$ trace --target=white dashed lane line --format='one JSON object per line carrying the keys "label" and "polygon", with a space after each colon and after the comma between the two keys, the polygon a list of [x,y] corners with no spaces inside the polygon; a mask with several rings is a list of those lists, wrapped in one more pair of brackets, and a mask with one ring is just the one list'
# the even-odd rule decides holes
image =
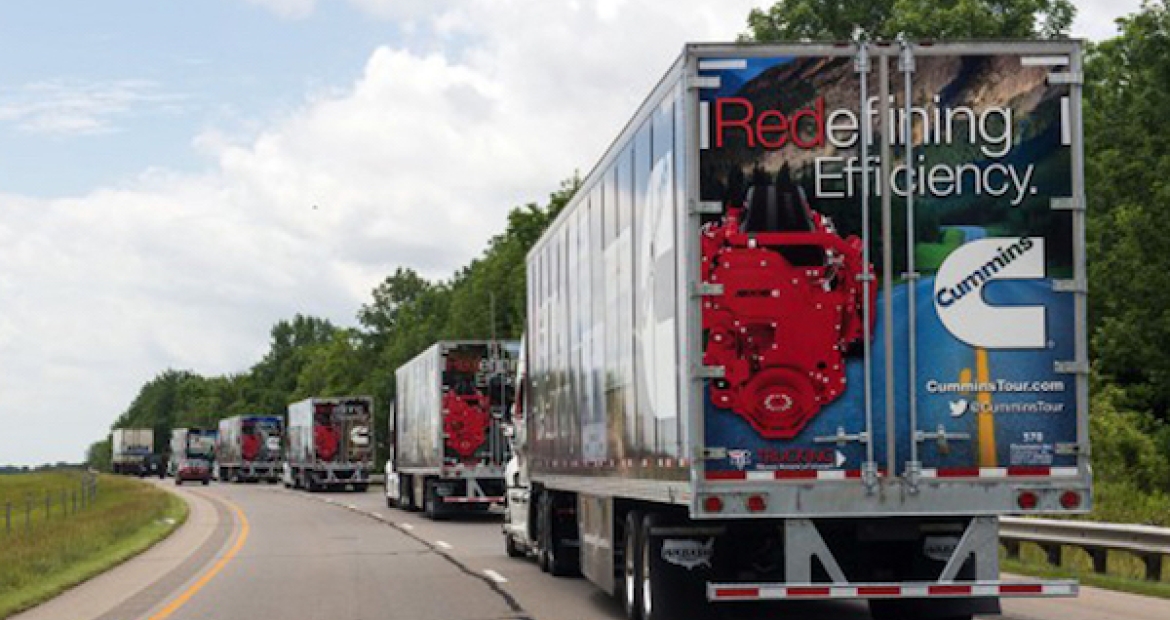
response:
{"label": "white dashed lane line", "polygon": [[436,540],[435,545],[440,547],[446,550],[452,549],[452,545],[444,541],[440,540]]}
{"label": "white dashed lane line", "polygon": [[497,572],[491,569],[486,569],[482,572],[489,578],[495,582],[500,584],[505,583],[508,581],[504,576]]}
{"label": "white dashed lane line", "polygon": [[403,522],[399,525],[404,529],[408,531],[414,530],[414,526],[412,524]]}

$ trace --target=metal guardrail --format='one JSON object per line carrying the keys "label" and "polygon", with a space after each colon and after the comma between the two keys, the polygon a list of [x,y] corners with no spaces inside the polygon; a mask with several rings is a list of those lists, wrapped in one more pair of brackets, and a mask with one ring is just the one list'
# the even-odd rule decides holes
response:
{"label": "metal guardrail", "polygon": [[1018,559],[1021,542],[1030,542],[1038,545],[1044,552],[1050,565],[1060,566],[1062,547],[1069,546],[1084,549],[1091,558],[1095,573],[1106,573],[1107,550],[1117,550],[1132,553],[1144,562],[1146,580],[1159,581],[1162,575],[1162,561],[1164,556],[1170,556],[1170,528],[1128,524],[1008,517],[1000,517],[1000,539],[1010,557]]}

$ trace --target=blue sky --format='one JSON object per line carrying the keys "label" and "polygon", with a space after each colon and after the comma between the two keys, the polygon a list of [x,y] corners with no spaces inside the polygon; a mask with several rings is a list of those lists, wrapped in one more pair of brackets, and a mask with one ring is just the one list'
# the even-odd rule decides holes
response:
{"label": "blue sky", "polygon": [[[576,170],[588,170],[687,41],[734,40],[756,0],[107,0],[0,2],[0,430],[0,464],[79,460],[90,443],[103,437],[143,383],[168,367],[213,374],[243,371],[264,353],[271,324],[303,312],[349,326],[372,288],[398,266],[411,266],[430,278],[446,277],[482,250],[512,206],[542,199]],[[1082,2],[1076,34],[1099,38],[1112,32],[1111,19],[1138,6],[1137,0]]]}
{"label": "blue sky", "polygon": [[41,196],[71,194],[132,178],[147,168],[161,165],[189,169],[208,164],[192,144],[192,137],[208,126],[245,135],[273,116],[287,113],[303,102],[307,94],[354,81],[372,48],[403,43],[400,24],[376,19],[347,3],[324,2],[306,19],[283,19],[264,7],[233,0],[201,0],[197,3],[114,0],[87,2],[44,0],[4,4],[0,25],[0,97],[0,108],[29,108],[0,126],[0,187],[11,192]]}

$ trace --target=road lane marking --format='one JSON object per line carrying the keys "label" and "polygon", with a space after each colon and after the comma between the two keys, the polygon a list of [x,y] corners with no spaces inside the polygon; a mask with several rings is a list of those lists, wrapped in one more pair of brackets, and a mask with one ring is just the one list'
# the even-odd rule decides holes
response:
{"label": "road lane marking", "polygon": [[452,549],[452,545],[444,541],[440,540],[436,540],[435,545],[440,547],[446,550]]}
{"label": "road lane marking", "polygon": [[372,513],[377,519],[382,520],[384,519],[384,515],[382,513],[378,512],[374,512]]}
{"label": "road lane marking", "polygon": [[358,508],[356,505],[352,504],[347,504],[347,507],[351,510],[358,510]]}
{"label": "road lane marking", "polygon": [[505,583],[508,581],[504,576],[497,572],[491,569],[484,569],[484,574],[495,582],[500,584]]}
{"label": "road lane marking", "polygon": [[410,531],[414,530],[414,526],[412,524],[403,522],[404,523],[400,523],[400,526],[404,529],[408,531]]}
{"label": "road lane marking", "polygon": [[238,553],[242,548],[248,537],[250,526],[248,521],[242,510],[232,502],[223,498],[216,498],[226,504],[235,512],[240,524],[240,528],[235,543],[217,563],[186,590],[174,599],[155,615],[151,616],[149,620],[164,620],[174,614],[219,573]]}

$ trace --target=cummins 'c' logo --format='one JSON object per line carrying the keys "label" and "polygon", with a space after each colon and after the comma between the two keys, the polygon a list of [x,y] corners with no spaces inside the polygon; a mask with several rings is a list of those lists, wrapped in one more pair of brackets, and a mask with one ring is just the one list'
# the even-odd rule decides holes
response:
{"label": "cummins 'c' logo", "polygon": [[[1045,307],[1038,305],[989,305],[984,295],[984,286],[996,280],[1032,280],[1045,278],[1044,239],[1037,237],[987,238],[964,244],[951,253],[939,268],[934,285],[934,303],[942,324],[958,339],[972,346],[994,349],[1019,349],[1042,348],[1047,344]],[[1031,288],[1013,287],[1003,292],[1009,300],[1016,299],[1022,302],[1038,297]]]}

